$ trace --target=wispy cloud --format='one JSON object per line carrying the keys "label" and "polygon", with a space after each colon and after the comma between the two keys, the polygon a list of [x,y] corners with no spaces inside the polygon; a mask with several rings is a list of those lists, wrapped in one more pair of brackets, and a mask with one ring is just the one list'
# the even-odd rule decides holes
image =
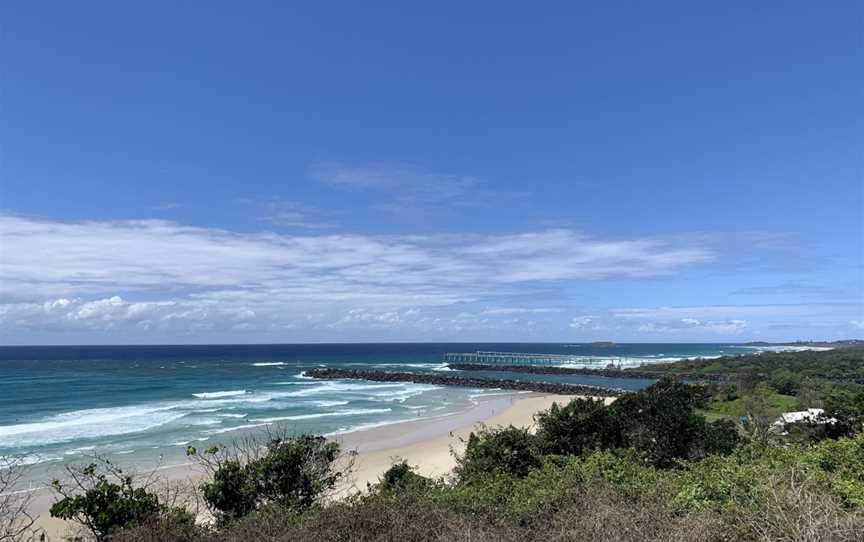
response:
{"label": "wispy cloud", "polygon": [[377,196],[376,208],[399,213],[416,211],[425,207],[450,206],[481,206],[493,202],[525,195],[512,193],[501,189],[491,190],[488,182],[477,176],[435,172],[413,164],[397,163],[379,163],[356,165],[333,162],[318,162],[309,167],[309,174],[313,179],[338,188],[371,192]]}
{"label": "wispy cloud", "polygon": [[150,207],[151,210],[162,211],[175,210],[181,208],[182,204],[175,202],[164,202]]}
{"label": "wispy cloud", "polygon": [[561,308],[541,307],[537,308],[515,307],[493,307],[484,309],[478,313],[481,316],[494,316],[505,315],[528,314],[545,314],[565,312],[566,309]]}
{"label": "wispy cloud", "polygon": [[829,329],[841,336],[845,336],[844,331],[849,327],[845,318],[862,310],[862,304],[854,302],[819,302],[815,303],[732,305],[716,305],[636,308],[617,308],[609,310],[609,316],[627,328],[646,334],[665,334],[670,337],[684,338],[689,337],[705,337],[713,334],[719,336],[732,336],[744,333],[759,333],[758,328],[765,330],[796,329],[805,334],[821,328],[820,335],[824,335],[824,330]]}
{"label": "wispy cloud", "polygon": [[320,219],[323,215],[328,214],[316,208],[298,202],[285,200],[280,198],[273,198],[259,203],[263,213],[262,220],[276,225],[315,230],[336,228],[337,224],[332,221]]}
{"label": "wispy cloud", "polygon": [[846,302],[844,303],[808,303],[786,304],[732,305],[713,305],[691,306],[636,308],[617,308],[609,311],[614,317],[627,320],[670,319],[699,319],[773,317],[811,316],[818,313],[830,314],[845,310],[849,310],[862,306],[858,303]]}
{"label": "wispy cloud", "polygon": [[584,316],[573,317],[569,324],[569,327],[576,330],[598,330],[607,329],[604,325],[600,323],[601,319],[599,316],[583,315]]}
{"label": "wispy cloud", "polygon": [[[661,239],[603,239],[561,229],[505,236],[445,235],[440,236],[284,235],[272,233],[238,233],[225,230],[193,227],[160,220],[101,222],[62,222],[0,215],[0,297],[4,303],[0,318],[4,326],[75,325],[105,324],[142,326],[146,329],[183,323],[190,329],[248,325],[252,317],[238,322],[238,315],[253,315],[260,329],[269,326],[327,326],[353,315],[355,320],[388,312],[419,321],[409,310],[481,302],[533,287],[570,281],[670,275],[714,257],[709,247],[692,247]],[[550,312],[556,308],[486,307],[487,317]]]}
{"label": "wispy cloud", "polygon": [[756,286],[743,288],[733,291],[731,295],[756,296],[791,296],[837,298],[851,295],[851,293],[841,288],[795,283],[786,283],[786,284],[767,286]]}
{"label": "wispy cloud", "polygon": [[668,321],[660,323],[650,322],[638,326],[637,331],[645,333],[656,333],[667,334],[671,333],[679,335],[692,332],[702,332],[715,333],[719,335],[733,335],[743,333],[748,326],[748,322],[744,320],[736,319],[717,321],[704,321],[692,318],[683,318],[679,320]]}

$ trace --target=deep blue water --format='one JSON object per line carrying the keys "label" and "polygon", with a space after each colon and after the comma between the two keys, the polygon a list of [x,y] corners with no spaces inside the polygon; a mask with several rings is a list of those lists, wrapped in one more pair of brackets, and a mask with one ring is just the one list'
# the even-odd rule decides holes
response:
{"label": "deep blue water", "polygon": [[[600,348],[585,344],[370,344],[129,346],[0,347],[0,454],[24,454],[30,463],[62,463],[88,453],[112,455],[160,455],[177,460],[187,444],[228,439],[238,431],[276,423],[287,424],[297,431],[340,432],[396,421],[443,415],[466,409],[482,396],[503,392],[399,383],[380,383],[349,381],[317,381],[302,377],[303,370],[318,366],[349,366],[398,370],[443,371],[442,358],[444,352],[486,350],[566,354],[577,356],[611,358],[633,365],[685,357],[742,353],[753,350],[729,344],[626,344]],[[649,385],[649,381],[509,374],[508,378],[540,379],[633,388]]]}

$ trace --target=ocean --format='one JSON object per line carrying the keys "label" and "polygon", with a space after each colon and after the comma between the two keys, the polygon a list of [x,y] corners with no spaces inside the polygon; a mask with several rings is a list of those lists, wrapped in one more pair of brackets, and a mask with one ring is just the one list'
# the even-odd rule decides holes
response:
{"label": "ocean", "polygon": [[[696,356],[704,357],[753,352],[754,348],[727,344],[624,344],[606,347],[580,344],[370,344],[0,347],[0,455],[20,455],[26,463],[51,469],[96,453],[116,460],[166,465],[184,463],[186,446],[208,446],[272,424],[281,424],[293,431],[326,434],[342,433],[394,422],[449,415],[466,410],[484,397],[515,392],[401,383],[349,381],[317,381],[302,374],[307,369],[324,366],[437,372],[448,370],[442,361],[444,352],[469,352],[479,350],[567,354],[587,359],[614,360],[629,366]],[[651,381],[577,376],[521,375],[510,373],[506,377],[606,385],[634,389],[649,385]]]}

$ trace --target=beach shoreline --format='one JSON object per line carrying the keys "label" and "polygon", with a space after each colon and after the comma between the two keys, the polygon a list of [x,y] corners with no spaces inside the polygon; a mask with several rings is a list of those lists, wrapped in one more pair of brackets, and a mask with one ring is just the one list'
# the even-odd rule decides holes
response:
{"label": "beach shoreline", "polygon": [[[565,404],[576,397],[572,396],[535,393],[517,393],[485,398],[467,410],[442,416],[399,422],[327,436],[332,440],[339,443],[346,457],[351,457],[352,470],[335,493],[340,497],[365,490],[368,484],[376,483],[381,475],[395,462],[403,460],[416,468],[418,473],[430,477],[447,476],[456,465],[453,453],[461,451],[470,433],[482,426],[506,426],[533,427],[535,413],[548,409],[554,403]],[[32,515],[38,516],[37,525],[47,533],[50,540],[60,540],[72,526],[67,522],[50,517],[49,510],[56,497],[49,487],[33,491],[29,510]],[[205,475],[195,463],[162,467],[158,473],[159,479],[172,484],[196,484]]]}

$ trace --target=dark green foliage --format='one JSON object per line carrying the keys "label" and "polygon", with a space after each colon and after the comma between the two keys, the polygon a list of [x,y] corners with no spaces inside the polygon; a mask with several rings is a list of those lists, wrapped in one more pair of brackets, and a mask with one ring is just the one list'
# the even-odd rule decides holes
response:
{"label": "dark green foliage", "polygon": [[535,418],[539,426],[538,437],[544,453],[564,455],[579,454],[596,449],[616,447],[619,443],[620,429],[616,426],[617,419],[612,410],[606,407],[603,400],[585,399],[578,398],[563,406],[554,403],[548,411],[541,412]]}
{"label": "dark green foliage", "polygon": [[[734,375],[762,380],[773,378],[775,370],[788,370],[793,376],[792,380],[799,381],[804,378],[811,377],[818,378],[824,375],[832,376],[841,375],[864,375],[864,347],[825,351],[777,352],[766,352],[757,354],[736,356],[726,356],[714,359],[688,359],[667,363],[650,364],[634,369],[640,372],[674,373],[708,373],[728,375]],[[777,373],[777,383],[783,385],[790,380],[785,373]]]}
{"label": "dark green foliage", "polygon": [[428,486],[434,482],[430,479],[416,473],[413,467],[403,460],[392,465],[382,476],[376,488],[380,491],[387,492],[393,492],[406,490],[410,489],[414,490],[421,489]]}
{"label": "dark green foliage", "polygon": [[220,515],[220,520],[224,522],[244,516],[266,504],[274,504],[287,510],[301,512],[312,506],[325,493],[335,486],[342,473],[333,471],[332,465],[339,455],[339,445],[319,436],[303,435],[290,438],[276,438],[269,441],[263,454],[244,461],[235,457],[218,461],[212,480],[201,485],[205,501]]}
{"label": "dark green foliage", "polygon": [[[634,453],[619,451],[598,451],[581,456],[553,456],[521,478],[501,472],[482,474],[460,484],[428,484],[421,490],[373,491],[298,516],[288,511],[266,507],[215,531],[200,527],[194,539],[187,529],[155,525],[121,534],[114,542],[217,542],[371,541],[428,542],[461,541],[675,541],[860,541],[864,526],[864,434],[851,439],[829,440],[810,447],[792,446],[757,453],[746,444],[727,457],[715,456],[699,462],[682,462],[677,469],[661,469],[642,463]],[[411,468],[398,467],[390,480],[398,485]]]}
{"label": "dark green foliage", "polygon": [[464,454],[458,457],[455,473],[460,480],[467,480],[480,474],[503,473],[519,477],[525,476],[530,470],[541,465],[543,461],[537,437],[533,435],[525,428],[510,427],[491,429],[485,428],[478,432],[470,434]]}
{"label": "dark green foliage", "polygon": [[677,460],[701,458],[711,454],[729,454],[738,442],[737,431],[733,423],[722,421],[708,423],[695,409],[705,404],[703,389],[666,377],[644,390],[621,397],[609,406],[604,406],[602,401],[576,400],[563,407],[554,406],[549,410],[537,416],[539,442],[545,452],[561,454],[579,454],[595,449],[632,448],[646,463],[662,467],[672,467]]}
{"label": "dark green foliage", "polygon": [[704,455],[712,454],[721,455],[726,455],[732,452],[741,441],[736,424],[730,420],[721,419],[708,423],[706,427],[704,441],[701,447]]}
{"label": "dark green foliage", "polygon": [[864,430],[864,386],[854,392],[846,389],[836,389],[825,398],[825,417],[834,421],[827,426],[828,435],[833,437],[854,435]]}
{"label": "dark green foliage", "polygon": [[70,488],[55,480],[52,487],[63,497],[50,508],[51,517],[77,521],[85,526],[97,540],[103,540],[107,536],[119,530],[151,521],[168,511],[168,508],[160,504],[158,497],[143,487],[134,487],[132,476],[126,476],[120,469],[113,469],[108,472],[100,472],[99,467],[95,462],[72,472],[76,486]]}
{"label": "dark green foliage", "polygon": [[208,505],[221,513],[224,518],[238,518],[246,515],[255,509],[258,503],[259,489],[255,479],[255,471],[247,468],[234,459],[226,462],[214,474],[212,482],[204,483],[201,488],[203,496]]}
{"label": "dark green foliage", "polygon": [[787,368],[780,368],[771,372],[769,380],[769,385],[778,393],[785,395],[796,395],[801,385],[802,377],[797,375]]}
{"label": "dark green foliage", "polygon": [[331,465],[339,455],[340,446],[320,436],[304,435],[293,439],[272,441],[268,446],[268,452],[264,458],[253,464],[259,484],[260,494],[263,498],[288,508],[303,510],[309,507],[326,491],[334,487],[341,474],[331,471]]}

